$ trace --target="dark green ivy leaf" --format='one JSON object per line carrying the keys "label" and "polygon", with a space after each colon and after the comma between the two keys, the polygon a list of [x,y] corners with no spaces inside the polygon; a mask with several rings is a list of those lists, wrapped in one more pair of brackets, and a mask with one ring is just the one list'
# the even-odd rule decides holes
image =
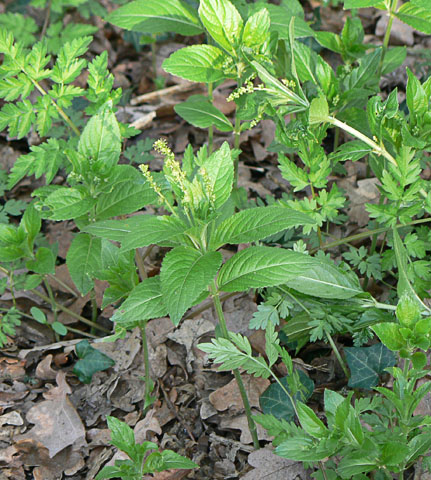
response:
{"label": "dark green ivy leaf", "polygon": [[347,385],[352,388],[357,388],[370,389],[378,384],[379,376],[387,367],[394,366],[396,362],[395,355],[386,347],[383,344],[379,343],[368,347],[351,347],[343,349],[346,355],[347,363],[351,372],[351,377]]}
{"label": "dark green ivy leaf", "polygon": [[[264,414],[272,415],[278,419],[283,419],[291,422],[295,418],[295,413],[293,409],[292,403],[278,383],[273,383],[262,394],[259,400],[260,406]],[[304,387],[302,394],[299,391],[295,396],[295,398],[304,402],[311,396],[314,388],[314,383],[306,374],[301,371],[298,371],[299,377],[301,382]],[[289,392],[290,390],[287,381],[287,377],[283,377],[280,381]]]}
{"label": "dark green ivy leaf", "polygon": [[115,361],[105,354],[94,348],[90,344],[88,340],[84,340],[75,345],[75,352],[79,359],[76,363],[73,371],[81,382],[86,383],[91,383],[92,377],[96,372],[105,370],[111,367],[115,364]]}

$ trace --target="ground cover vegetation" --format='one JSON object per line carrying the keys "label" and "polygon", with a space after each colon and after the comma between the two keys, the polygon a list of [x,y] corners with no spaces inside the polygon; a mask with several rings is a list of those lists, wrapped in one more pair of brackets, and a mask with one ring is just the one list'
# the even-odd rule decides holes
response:
{"label": "ground cover vegetation", "polygon": [[[407,45],[392,46],[391,39],[400,26],[424,41],[431,32],[431,7],[428,0],[374,0],[253,2],[221,0],[170,0],[101,2],[90,0],[37,0],[8,4],[0,17],[0,127],[3,143],[24,151],[0,171],[3,199],[0,212],[0,338],[4,378],[0,398],[2,424],[12,425],[0,462],[7,463],[7,478],[111,478],[258,478],[264,455],[288,477],[299,464],[301,479],[405,479],[431,470],[431,417],[426,407],[431,388],[429,379],[431,250],[430,221],[431,80],[427,53],[418,48],[411,62]],[[113,66],[120,56],[108,39],[141,60],[148,57],[149,74],[140,97],[132,92],[138,87]],[[200,419],[193,433],[174,402],[191,375],[197,386],[187,402]],[[174,412],[172,420],[193,440],[187,448],[179,433],[162,443],[164,407]],[[230,387],[236,422],[216,425],[227,405],[218,408],[217,392]],[[179,92],[183,99],[140,111],[131,107]],[[381,39],[369,37],[367,18],[384,18]],[[183,118],[181,142],[168,135],[180,127],[164,126],[166,116]],[[228,303],[242,298],[248,304],[242,320],[238,305],[228,312]],[[336,33],[324,25],[334,13],[342,20]],[[354,205],[356,182],[366,186],[362,201]],[[168,363],[175,372],[169,394],[165,387]],[[215,461],[214,447],[225,442],[224,453]],[[162,56],[163,47],[181,39],[181,43]],[[263,148],[252,137],[256,130],[265,139]],[[80,416],[89,427],[101,422],[103,428],[86,431]],[[186,347],[179,355],[173,346],[175,342]],[[157,331],[165,343],[153,344]],[[253,450],[246,468],[244,453]],[[118,449],[112,459],[109,442]]]}

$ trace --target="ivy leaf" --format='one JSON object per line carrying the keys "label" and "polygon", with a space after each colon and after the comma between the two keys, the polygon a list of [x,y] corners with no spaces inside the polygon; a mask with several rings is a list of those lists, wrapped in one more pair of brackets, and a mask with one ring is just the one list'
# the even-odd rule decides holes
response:
{"label": "ivy leaf", "polygon": [[178,0],[137,0],[124,5],[111,13],[106,20],[111,23],[125,29],[147,33],[155,33],[174,32],[185,36],[201,34],[203,30],[195,10],[184,1]]}
{"label": "ivy leaf", "polygon": [[213,39],[217,43],[230,54],[236,57],[235,49],[238,45],[242,35],[243,23],[241,16],[233,4],[228,0],[201,0],[199,8],[199,16],[206,29]]}
{"label": "ivy leaf", "polygon": [[257,246],[248,248],[237,253],[224,264],[221,269],[218,278],[218,282],[220,290],[228,292],[243,291],[253,288],[259,288],[280,285],[296,278],[300,275],[306,272],[315,264],[315,260],[310,256],[297,252],[261,246]]}
{"label": "ivy leaf", "polygon": [[163,296],[161,291],[160,276],[154,276],[156,277],[146,278],[135,287],[121,306],[115,313],[111,320],[127,329],[143,323],[150,319],[164,317],[168,312],[163,300]]}
{"label": "ivy leaf", "polygon": [[[260,406],[264,414],[272,415],[280,420],[283,419],[289,421],[295,420],[295,413],[291,401],[278,383],[273,383],[261,394],[259,401]],[[303,372],[299,370],[298,372],[299,378],[303,387],[302,392],[298,392],[294,395],[295,400],[300,400],[305,401],[311,397],[314,389],[314,382]],[[290,388],[287,381],[288,376],[280,379],[281,382],[288,392],[290,392]]]}
{"label": "ivy leaf", "polygon": [[195,45],[179,49],[163,62],[162,67],[167,72],[190,81],[195,82],[209,83],[219,81],[225,78],[223,65],[227,58],[225,54],[218,47],[210,45]]}
{"label": "ivy leaf", "polygon": [[174,108],[175,112],[183,118],[189,123],[200,128],[207,128],[213,125],[219,130],[223,132],[229,132],[233,130],[233,126],[226,116],[219,110],[209,102],[208,98],[202,95],[192,95],[184,102],[177,104]]}
{"label": "ivy leaf", "polygon": [[370,390],[378,384],[379,374],[383,373],[384,369],[395,365],[396,361],[395,355],[387,348],[383,344],[379,343],[368,347],[345,347],[344,350],[346,356],[346,360],[350,370],[351,374],[348,384],[350,388],[361,388]]}
{"label": "ivy leaf", "polygon": [[237,244],[257,241],[286,229],[307,224],[314,225],[315,221],[308,216],[291,208],[282,206],[270,206],[268,207],[259,207],[240,211],[222,222],[215,234],[214,244],[216,248],[224,244]]}
{"label": "ivy leaf", "polygon": [[82,295],[86,295],[94,286],[94,282],[93,278],[95,273],[100,269],[101,253],[101,239],[92,237],[91,235],[80,233],[73,240],[67,253],[66,262],[71,278]]}
{"label": "ivy leaf", "polygon": [[75,345],[75,352],[79,359],[75,365],[73,371],[80,381],[87,384],[91,382],[92,376],[96,373],[107,369],[111,367],[115,364],[114,360],[99,350],[92,347],[88,340],[83,340]]}
{"label": "ivy leaf", "polygon": [[218,252],[209,252],[203,255],[198,251],[189,247],[176,247],[167,254],[164,259],[162,264],[160,277],[161,279],[161,288],[164,300],[172,322],[177,325],[185,312],[208,286],[215,276],[222,261],[222,255]]}

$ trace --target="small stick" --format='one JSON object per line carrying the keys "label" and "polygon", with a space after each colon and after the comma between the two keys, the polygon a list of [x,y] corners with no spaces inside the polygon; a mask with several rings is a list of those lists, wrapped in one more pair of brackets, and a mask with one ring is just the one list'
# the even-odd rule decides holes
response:
{"label": "small stick", "polygon": [[144,103],[149,103],[159,99],[167,95],[171,95],[177,93],[186,92],[200,87],[195,83],[185,82],[180,84],[165,88],[160,90],[156,90],[136,97],[130,100],[130,104],[133,106],[138,105]]}

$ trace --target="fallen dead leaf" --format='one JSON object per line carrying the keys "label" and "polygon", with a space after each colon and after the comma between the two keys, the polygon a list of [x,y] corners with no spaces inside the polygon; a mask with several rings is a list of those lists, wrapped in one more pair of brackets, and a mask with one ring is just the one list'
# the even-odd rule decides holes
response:
{"label": "fallen dead leaf", "polygon": [[53,358],[53,354],[49,354],[44,357],[42,361],[37,365],[35,374],[36,378],[38,378],[42,380],[54,380],[56,377],[57,373],[56,371],[52,369],[51,365]]}
{"label": "fallen dead leaf", "polygon": [[56,380],[58,386],[53,388],[44,394],[45,400],[34,405],[28,412],[26,416],[28,422],[36,425],[27,433],[19,437],[19,440],[33,440],[39,442],[48,450],[50,459],[64,449],[74,444],[77,445],[85,444],[85,430],[81,420],[73,405],[68,398],[71,390],[65,379],[65,372],[59,371]]}
{"label": "fallen dead leaf", "polygon": [[[247,418],[245,414],[232,417],[228,417],[222,418],[219,425],[221,429],[237,430],[241,430],[240,441],[244,444],[252,444],[252,438],[249,430]],[[263,440],[268,441],[274,437],[269,436],[266,431],[262,426],[258,424],[257,427],[257,431],[259,440]],[[252,410],[253,414],[260,413],[256,410]]]}
{"label": "fallen dead leaf", "polygon": [[191,365],[195,358],[193,351],[194,344],[204,335],[215,330],[213,323],[200,317],[200,319],[186,320],[182,323],[181,327],[168,334],[168,338],[186,347],[186,364],[188,372],[192,372],[192,367]]}
{"label": "fallen dead leaf", "polygon": [[310,477],[305,470],[302,463],[282,458],[274,454],[270,448],[262,448],[251,453],[248,458],[248,462],[254,469],[241,478],[244,480],[288,480],[299,479],[304,480]]}
{"label": "fallen dead leaf", "polygon": [[[244,406],[236,380],[234,378],[226,385],[209,394],[209,400],[216,410],[221,411],[227,410],[234,415],[244,410]],[[241,374],[251,407],[259,407],[259,398],[264,391],[269,387],[270,381],[267,379],[251,376],[253,375]]]}

